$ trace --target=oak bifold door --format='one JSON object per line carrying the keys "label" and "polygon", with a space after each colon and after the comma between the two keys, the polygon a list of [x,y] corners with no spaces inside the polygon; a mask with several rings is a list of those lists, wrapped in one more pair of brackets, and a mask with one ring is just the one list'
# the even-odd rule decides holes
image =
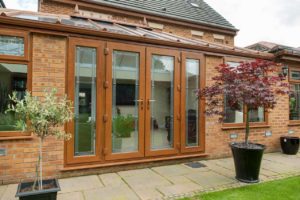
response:
{"label": "oak bifold door", "polygon": [[177,156],[187,153],[204,152],[204,116],[203,112],[204,104],[203,100],[198,100],[195,95],[195,90],[204,87],[205,81],[204,77],[203,58],[201,54],[182,52],[171,49],[156,48],[115,42],[105,42],[87,39],[71,38],[69,42],[68,75],[67,88],[69,97],[74,103],[75,119],[67,125],[67,129],[73,136],[71,140],[66,143],[66,165],[76,164],[105,163],[158,157]]}

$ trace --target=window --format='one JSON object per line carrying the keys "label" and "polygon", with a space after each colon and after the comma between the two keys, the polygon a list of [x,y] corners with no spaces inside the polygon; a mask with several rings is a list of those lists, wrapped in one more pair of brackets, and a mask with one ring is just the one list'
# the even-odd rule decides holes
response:
{"label": "window", "polygon": [[[225,115],[224,120],[224,124],[242,124],[246,122],[246,110],[245,106],[242,105],[241,104],[239,109],[231,109],[228,104],[228,98],[225,94],[224,101],[224,109]],[[265,116],[265,112],[264,108],[261,108],[261,107],[257,109],[251,109],[250,107],[249,117],[249,121],[253,123],[261,123],[266,121]],[[232,67],[236,67],[240,64],[237,62],[228,62],[226,63]]]}
{"label": "window", "polygon": [[16,114],[11,112],[6,113],[6,111],[10,102],[8,96],[15,92],[16,92],[18,98],[20,99],[24,98],[25,92],[27,88],[27,65],[21,64],[16,64],[0,63],[0,131],[3,132],[3,131],[8,132],[21,130],[21,127],[16,119]]}
{"label": "window", "polygon": [[23,31],[14,30],[6,29],[2,28],[0,32],[0,58],[4,60],[10,60],[17,61],[15,60],[29,61],[28,44],[29,44],[28,39],[29,34],[27,32]]}
{"label": "window", "polygon": [[292,120],[300,120],[300,104],[299,106],[300,100],[300,84],[294,84],[292,85],[291,86],[291,92],[289,102],[289,110],[290,108],[289,119]]}
{"label": "window", "polygon": [[3,35],[0,35],[0,54],[5,55],[20,56],[24,56],[24,38],[20,37]]}
{"label": "window", "polygon": [[291,92],[289,100],[289,120],[300,120],[300,70],[291,68],[290,71],[289,79],[291,86]]}

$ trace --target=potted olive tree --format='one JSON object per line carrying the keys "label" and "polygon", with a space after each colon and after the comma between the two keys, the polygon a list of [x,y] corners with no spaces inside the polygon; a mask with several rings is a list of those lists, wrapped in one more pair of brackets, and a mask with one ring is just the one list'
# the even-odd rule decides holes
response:
{"label": "potted olive tree", "polygon": [[259,176],[260,166],[265,146],[263,145],[249,142],[249,138],[250,128],[249,124],[250,112],[259,108],[264,108],[265,112],[273,109],[276,104],[277,99],[275,98],[279,95],[285,95],[289,93],[289,88],[287,83],[283,81],[284,77],[279,72],[278,74],[279,65],[265,60],[258,60],[251,62],[241,62],[237,67],[232,67],[227,64],[222,64],[217,67],[218,75],[212,78],[215,82],[197,93],[200,98],[206,98],[206,115],[220,115],[220,121],[224,121],[225,114],[223,110],[224,97],[226,96],[226,105],[233,110],[238,110],[245,107],[246,112],[245,127],[245,138],[243,142],[236,142],[230,144],[234,159],[236,174],[236,179],[243,182],[254,183],[259,181]]}
{"label": "potted olive tree", "polygon": [[52,136],[67,140],[72,136],[63,130],[63,125],[73,119],[72,104],[66,97],[60,98],[56,96],[56,90],[54,89],[50,92],[46,92],[45,97],[41,98],[32,96],[31,93],[27,91],[24,99],[18,99],[15,92],[10,97],[11,103],[8,108],[7,112],[14,112],[19,119],[18,123],[22,128],[24,130],[31,132],[39,138],[39,152],[36,167],[36,176],[34,182],[19,183],[16,197],[22,200],[47,199],[56,199],[57,193],[60,189],[57,179],[43,180],[42,165],[42,149],[44,140],[49,136]]}

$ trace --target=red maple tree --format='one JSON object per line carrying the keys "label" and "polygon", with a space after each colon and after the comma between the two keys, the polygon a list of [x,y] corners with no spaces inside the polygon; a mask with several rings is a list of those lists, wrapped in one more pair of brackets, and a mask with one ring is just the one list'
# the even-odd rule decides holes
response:
{"label": "red maple tree", "polygon": [[205,88],[197,92],[198,98],[206,98],[206,115],[221,115],[220,121],[224,120],[225,114],[223,110],[224,100],[224,96],[226,96],[226,105],[233,109],[233,110],[242,108],[240,106],[246,106],[246,125],[245,144],[248,145],[249,131],[249,112],[262,106],[266,112],[273,109],[276,104],[278,95],[284,95],[289,93],[289,85],[284,81],[285,77],[281,73],[277,72],[281,69],[281,65],[270,61],[262,60],[257,60],[249,62],[249,61],[240,62],[238,66],[234,67],[227,64],[222,64],[216,67],[219,74],[213,78],[214,82],[212,85]]}

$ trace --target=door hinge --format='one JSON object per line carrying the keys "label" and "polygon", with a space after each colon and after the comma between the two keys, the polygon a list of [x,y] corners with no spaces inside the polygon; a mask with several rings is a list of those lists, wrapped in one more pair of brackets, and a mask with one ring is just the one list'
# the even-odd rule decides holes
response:
{"label": "door hinge", "polygon": [[177,60],[180,64],[181,62],[181,58],[179,57],[177,57]]}
{"label": "door hinge", "polygon": [[107,155],[108,153],[108,152],[107,148],[103,148],[102,153],[103,151],[103,155]]}
{"label": "door hinge", "polygon": [[109,53],[109,48],[104,48],[104,55],[108,55]]}
{"label": "door hinge", "polygon": [[106,114],[104,115],[103,116],[103,122],[106,123],[108,119],[108,115]]}
{"label": "door hinge", "polygon": [[177,85],[177,91],[181,92],[179,91],[181,91],[181,86],[179,85]]}
{"label": "door hinge", "polygon": [[103,84],[104,89],[106,89],[110,86],[109,85],[108,81],[104,81]]}

